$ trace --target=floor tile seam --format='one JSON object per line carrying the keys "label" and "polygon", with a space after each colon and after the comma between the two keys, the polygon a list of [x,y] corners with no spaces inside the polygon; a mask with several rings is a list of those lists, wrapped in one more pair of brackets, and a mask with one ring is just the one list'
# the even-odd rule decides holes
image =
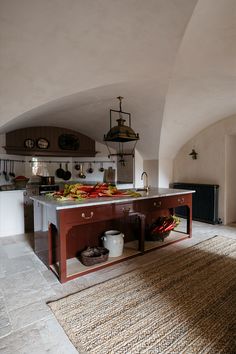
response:
{"label": "floor tile seam", "polygon": [[[29,252],[24,252],[24,253],[20,255],[21,256],[24,257],[22,256],[26,256],[34,254],[34,251],[33,250]],[[12,260],[19,257],[20,256],[19,255],[15,256],[7,255],[9,260]]]}
{"label": "floor tile seam", "polygon": [[[1,339],[5,338],[9,336],[9,337],[19,333],[19,332],[23,331],[28,328],[34,325],[39,323],[40,322],[45,322],[50,319],[54,319],[56,317],[52,315],[54,314],[49,313],[49,315],[42,318],[38,320],[32,322],[24,326],[13,330],[5,335],[1,337],[0,338]],[[54,321],[58,323],[56,319]]]}
{"label": "floor tile seam", "polygon": [[[7,303],[5,299],[5,297],[3,294],[3,300],[5,307],[6,312],[8,317],[10,328],[11,326],[11,331],[12,329],[12,321],[11,320],[9,308],[8,309]],[[4,327],[6,327],[5,325]]]}
{"label": "floor tile seam", "polygon": [[[18,310],[23,308],[24,307],[30,306],[36,302],[38,302],[34,300],[36,299],[34,299],[32,302],[30,301],[25,304],[25,305],[18,307],[14,307],[11,309],[9,309],[9,312],[14,312]],[[45,300],[40,296],[38,299],[39,302],[40,300],[43,304],[43,300]]]}
{"label": "floor tile seam", "polygon": [[51,272],[55,277],[55,282],[49,282],[43,274],[43,272],[48,271],[46,270],[50,271],[50,269],[48,268],[45,270],[38,270],[38,271],[46,282],[47,282],[48,286],[51,287],[52,285],[56,285],[61,284],[55,274],[51,271]]}
{"label": "floor tile seam", "polygon": [[39,322],[48,321],[46,320],[51,319],[55,316],[51,316],[53,315],[50,313],[48,315],[41,318],[37,320],[34,320],[34,321],[27,324],[23,326],[16,329],[13,328],[12,333],[14,332],[15,334],[15,332],[27,329],[27,328],[36,324]]}
{"label": "floor tile seam", "polygon": [[24,308],[25,307],[26,307],[30,306],[34,304],[41,303],[41,305],[46,305],[46,301],[45,303],[41,297],[38,301],[34,301],[22,306],[18,307],[15,309],[9,310],[9,313],[17,311]]}
{"label": "floor tile seam", "polygon": [[[14,276],[18,274],[26,273],[27,272],[33,271],[36,270],[34,271],[39,272],[35,266],[33,269],[29,269],[21,270],[14,272],[15,273],[10,275],[10,276]],[[7,273],[7,270],[4,272]]]}
{"label": "floor tile seam", "polygon": [[[12,335],[13,331],[12,330],[12,326],[10,332],[7,333],[1,336],[0,335],[0,340],[1,340],[11,335]],[[3,326],[5,327],[1,327],[4,328],[9,326]],[[1,351],[1,346],[0,348]],[[1,342],[0,344],[1,345]]]}
{"label": "floor tile seam", "polygon": [[45,280],[46,281],[43,276],[44,275],[40,274],[40,270],[34,269],[33,270],[31,269],[29,270],[24,270],[21,272],[14,273],[13,275],[7,276],[9,277],[7,278],[12,277],[18,274],[29,273],[31,272],[32,273],[36,271],[38,273],[42,276],[43,280]]}
{"label": "floor tile seam", "polygon": [[[42,304],[46,304],[47,302],[46,298],[51,295],[43,295],[40,293],[46,289],[42,287],[38,289],[37,288],[37,293],[35,293],[32,295],[30,296],[34,297],[31,302],[30,298],[28,299],[29,301],[30,302],[26,301],[28,302],[24,305],[19,307],[12,307],[12,310],[10,306],[6,303],[7,309],[8,307],[9,312],[15,311],[23,307],[24,307],[34,304],[32,303],[40,302],[41,300]],[[47,286],[46,290],[50,290],[54,291],[51,287]],[[36,302],[35,296],[38,296],[38,300]]]}

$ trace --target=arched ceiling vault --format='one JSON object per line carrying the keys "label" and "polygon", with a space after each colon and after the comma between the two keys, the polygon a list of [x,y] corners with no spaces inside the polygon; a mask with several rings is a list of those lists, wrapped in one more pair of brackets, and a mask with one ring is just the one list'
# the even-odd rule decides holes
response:
{"label": "arched ceiling vault", "polygon": [[125,97],[123,108],[132,113],[132,126],[140,133],[141,139],[138,146],[144,158],[157,158],[165,98],[171,73],[177,52],[197,0],[118,0],[69,0],[65,1],[57,0],[0,0],[0,34],[1,38],[0,81],[0,133],[29,125],[41,124],[67,126],[75,128],[101,141],[109,125],[109,109],[118,107],[115,98],[118,94]]}
{"label": "arched ceiling vault", "polygon": [[235,95],[235,45],[235,0],[130,0],[126,1],[104,0],[69,0],[65,1],[49,0],[0,0],[0,36],[1,46],[0,69],[0,133],[27,126],[46,125],[71,127],[100,141],[109,128],[109,109],[118,107],[115,97],[121,95],[125,97],[123,109],[132,113],[132,126],[141,136],[138,148],[145,159],[174,156],[182,144],[201,129],[235,110],[233,99]]}
{"label": "arched ceiling vault", "polygon": [[223,118],[236,114],[236,0],[200,0],[197,4],[182,41],[176,61],[166,98],[160,143],[159,157],[164,158],[173,158],[184,143],[208,126]]}

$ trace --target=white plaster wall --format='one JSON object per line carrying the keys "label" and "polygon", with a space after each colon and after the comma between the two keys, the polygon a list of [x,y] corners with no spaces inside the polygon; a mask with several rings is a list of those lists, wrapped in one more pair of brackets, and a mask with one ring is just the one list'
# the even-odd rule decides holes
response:
{"label": "white plaster wall", "polygon": [[[236,135],[236,115],[228,118],[224,119],[202,131],[182,147],[174,159],[173,182],[187,182],[200,183],[219,184],[219,216],[223,221],[224,223],[228,223],[227,214],[226,212],[229,201],[228,197],[229,193],[234,193],[232,189],[232,183],[225,177],[230,174],[230,181],[236,180],[236,175],[231,174],[235,172],[234,167],[229,171],[229,163],[226,163],[228,158],[236,155],[235,144],[229,145],[227,150],[227,140],[229,135]],[[189,154],[193,148],[195,149],[198,154],[197,160],[193,160]],[[234,141],[232,137],[230,141]],[[227,186],[227,194],[226,191],[226,184]]]}
{"label": "white plaster wall", "polygon": [[235,199],[236,193],[236,161],[235,157],[236,151],[236,137],[235,135],[233,136],[231,135],[226,137],[226,181],[225,185],[226,191],[225,190],[226,196],[226,214],[225,218],[227,223],[235,222],[236,220],[236,197]]}
{"label": "white plaster wall", "polygon": [[152,187],[158,187],[158,160],[144,160],[143,163],[143,168],[146,173],[147,171],[148,177],[148,184]]}
{"label": "white plaster wall", "polygon": [[140,154],[138,150],[135,150],[134,167],[134,174],[135,188],[141,188],[143,185],[143,183],[141,179],[141,175],[143,171],[143,158],[141,154]]}
{"label": "white plaster wall", "polygon": [[159,159],[158,179],[158,187],[163,188],[169,188],[169,185],[173,178],[173,161],[172,159],[162,158],[164,159]]}

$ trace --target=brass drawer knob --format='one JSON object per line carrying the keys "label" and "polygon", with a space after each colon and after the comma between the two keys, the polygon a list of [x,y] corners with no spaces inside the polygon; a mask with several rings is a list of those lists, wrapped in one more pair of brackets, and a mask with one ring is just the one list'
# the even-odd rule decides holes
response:
{"label": "brass drawer knob", "polygon": [[180,197],[182,198],[178,198],[178,202],[179,204],[183,204],[185,200],[184,197]]}
{"label": "brass drawer knob", "polygon": [[160,207],[162,203],[160,202],[162,201],[157,201],[159,202],[155,202],[153,203],[154,207]]}
{"label": "brass drawer knob", "polygon": [[126,207],[122,208],[123,213],[129,213],[131,209],[129,208],[131,207],[124,208]]}
{"label": "brass drawer knob", "polygon": [[92,212],[91,211],[90,216],[86,216],[85,213],[83,213],[81,214],[82,218],[87,219],[91,219],[93,217],[94,213]]}

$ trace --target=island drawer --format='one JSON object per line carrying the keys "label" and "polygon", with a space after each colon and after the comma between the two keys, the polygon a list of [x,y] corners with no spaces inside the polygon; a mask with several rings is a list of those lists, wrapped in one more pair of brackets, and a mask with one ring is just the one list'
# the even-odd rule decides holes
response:
{"label": "island drawer", "polygon": [[131,213],[135,212],[135,207],[134,203],[118,203],[113,205],[113,217],[116,218],[117,218],[129,215],[129,213]]}
{"label": "island drawer", "polygon": [[63,223],[77,225],[91,223],[99,221],[102,221],[111,219],[112,215],[112,206],[110,205],[99,205],[101,206],[82,207],[70,209],[61,210],[60,212],[60,216]]}
{"label": "island drawer", "polygon": [[185,195],[170,196],[164,197],[154,198],[147,200],[140,201],[139,206],[139,208],[138,208],[140,212],[150,212],[156,210],[162,209],[173,208],[183,205],[189,205],[191,202],[191,198],[192,198],[191,194],[183,194]]}

